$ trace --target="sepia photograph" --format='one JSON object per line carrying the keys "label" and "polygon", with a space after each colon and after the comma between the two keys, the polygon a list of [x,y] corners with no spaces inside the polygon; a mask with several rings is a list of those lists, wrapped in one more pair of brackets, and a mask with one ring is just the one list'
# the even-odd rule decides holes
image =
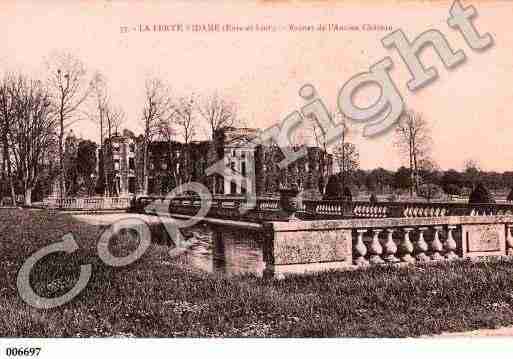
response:
{"label": "sepia photograph", "polygon": [[414,342],[426,356],[430,348],[465,348],[465,343],[513,349],[513,231],[513,111],[507,109],[513,102],[513,3],[505,0],[242,0],[182,1],[136,0],[3,0],[0,4],[0,350],[0,357],[78,358],[95,356],[158,357],[173,350],[184,355],[219,355],[208,351],[217,343],[233,344],[223,359],[249,350],[266,355],[314,356],[335,351],[353,356],[404,352]]}

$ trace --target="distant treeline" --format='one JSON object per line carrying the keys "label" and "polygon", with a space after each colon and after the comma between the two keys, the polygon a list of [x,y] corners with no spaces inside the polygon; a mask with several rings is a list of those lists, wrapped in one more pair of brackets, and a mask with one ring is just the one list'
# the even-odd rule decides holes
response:
{"label": "distant treeline", "polygon": [[[513,186],[513,171],[507,171],[502,173],[493,171],[483,171],[472,168],[464,171],[459,171],[451,169],[445,171],[441,170],[421,170],[419,174],[421,185],[437,185],[445,194],[458,195],[468,195],[477,183],[481,183],[489,190],[495,192],[503,192],[507,193]],[[396,171],[379,168],[371,170],[364,170],[360,169],[356,170],[346,178],[347,183],[354,189],[361,191],[367,191],[373,193],[383,194],[409,190],[412,186],[411,174],[409,169],[405,167],[401,167]]]}

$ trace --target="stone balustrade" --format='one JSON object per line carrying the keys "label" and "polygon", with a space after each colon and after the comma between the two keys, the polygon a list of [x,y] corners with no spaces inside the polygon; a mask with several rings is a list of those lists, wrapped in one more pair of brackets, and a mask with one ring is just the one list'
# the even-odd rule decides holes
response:
{"label": "stone balustrade", "polygon": [[[386,265],[409,265],[417,263],[434,263],[464,258],[513,255],[513,218],[511,204],[477,205],[442,203],[376,203],[298,200],[293,219],[289,212],[282,209],[284,202],[273,198],[257,198],[255,203],[242,198],[228,197],[214,197],[209,200],[210,209],[203,220],[219,227],[219,235],[227,228],[241,228],[245,230],[258,231],[263,244],[263,255],[267,273],[279,276],[289,273],[298,273]],[[176,197],[171,199],[142,197],[137,202],[144,212],[176,216],[181,218],[196,216],[202,204],[200,197]]]}
{"label": "stone balustrade", "polygon": [[359,203],[355,203],[352,209],[352,213],[354,217],[365,218],[384,218],[388,217],[389,213],[389,207],[385,205],[381,204]]}
{"label": "stone balustrade", "polygon": [[486,216],[459,216],[403,218],[376,218],[364,219],[275,222],[264,223],[266,238],[266,245],[264,249],[264,258],[267,272],[279,277],[287,273],[300,273],[333,269],[345,269],[378,265],[433,263],[464,258],[513,255],[513,215],[488,215]]}
{"label": "stone balustrade", "polygon": [[[456,232],[460,230],[459,226],[453,225],[435,225],[433,226],[403,227],[395,227],[370,229],[357,229],[356,242],[354,246],[354,264],[358,265],[379,264],[405,262],[410,263],[421,262],[438,261],[446,259],[454,259],[460,257],[455,253],[458,248],[455,237],[460,235]],[[363,240],[368,234],[369,236],[367,241]]]}
{"label": "stone balustrade", "polygon": [[[339,200],[297,200],[295,218],[306,220],[358,218],[426,218],[468,215],[468,216],[499,215],[513,214],[513,204],[483,204],[471,205],[463,203],[433,203],[421,202],[417,203],[399,202],[376,203],[362,202],[354,202]],[[249,199],[238,197],[214,197],[209,201],[210,207],[209,216],[221,218],[243,219],[258,222],[276,220],[288,220],[290,213],[282,208],[282,204],[278,198],[257,198],[253,202]],[[137,207],[139,211],[145,207],[143,203],[148,204],[153,202],[162,204],[162,213],[175,213],[187,215],[194,215],[201,205],[201,198],[182,196],[170,200],[163,197],[139,197]]]}
{"label": "stone balustrade", "polygon": [[470,205],[465,203],[438,203],[418,202],[414,203],[404,202],[397,202],[375,203],[355,201],[356,202],[336,201],[305,201],[305,204],[299,210],[307,213],[309,218],[330,219],[353,218],[398,218],[403,217],[407,218],[436,217],[467,215],[475,216],[513,214],[513,204],[509,203],[505,204],[474,204]]}
{"label": "stone balustrade", "polygon": [[[280,207],[279,199],[259,198],[253,202],[249,199],[237,197],[214,197],[204,203],[209,206],[208,217],[255,222],[261,222],[269,220],[287,220],[288,216]],[[168,216],[174,214],[193,216],[197,214],[203,201],[198,197],[174,197],[171,199],[164,197],[139,197],[136,202],[135,211],[140,212],[151,213]]]}
{"label": "stone balustrade", "polygon": [[82,198],[68,197],[66,198],[59,198],[47,199],[44,203],[45,206],[67,210],[94,211],[100,210],[129,209],[131,206],[131,197],[86,197]]}

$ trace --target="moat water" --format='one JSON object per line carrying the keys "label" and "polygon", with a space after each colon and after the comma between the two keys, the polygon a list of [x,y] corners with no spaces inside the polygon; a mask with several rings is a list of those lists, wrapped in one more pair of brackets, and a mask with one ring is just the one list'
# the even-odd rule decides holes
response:
{"label": "moat water", "polygon": [[[263,259],[263,251],[262,247],[263,241],[262,235],[258,231],[238,229],[227,227],[220,227],[207,224],[196,224],[192,227],[181,229],[182,234],[190,241],[191,245],[181,256],[182,261],[185,265],[208,272],[222,274],[228,276],[251,274],[261,276],[265,266]],[[94,225],[106,226],[125,218],[136,218],[155,221],[158,217],[135,214],[121,213],[123,214],[79,215],[74,215],[75,219]],[[171,249],[174,243],[170,241],[164,225],[151,225],[152,239],[155,243],[169,245]]]}
{"label": "moat water", "polygon": [[230,276],[234,275],[251,274],[262,275],[264,267],[262,244],[263,241],[260,234],[254,231],[234,230],[226,228],[222,228],[222,235],[216,234],[216,229],[207,224],[198,224],[190,228],[183,230],[186,235],[192,235],[192,245],[188,251],[184,255],[188,264],[193,267],[209,272],[221,273]]}

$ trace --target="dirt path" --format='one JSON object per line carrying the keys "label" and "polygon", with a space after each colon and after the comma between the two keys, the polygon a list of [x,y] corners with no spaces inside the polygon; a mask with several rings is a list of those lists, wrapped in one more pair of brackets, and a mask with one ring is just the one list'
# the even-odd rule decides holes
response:
{"label": "dirt path", "polygon": [[504,327],[495,329],[480,329],[472,331],[464,332],[460,332],[444,333],[434,337],[500,337],[513,336],[513,325],[508,327]]}

